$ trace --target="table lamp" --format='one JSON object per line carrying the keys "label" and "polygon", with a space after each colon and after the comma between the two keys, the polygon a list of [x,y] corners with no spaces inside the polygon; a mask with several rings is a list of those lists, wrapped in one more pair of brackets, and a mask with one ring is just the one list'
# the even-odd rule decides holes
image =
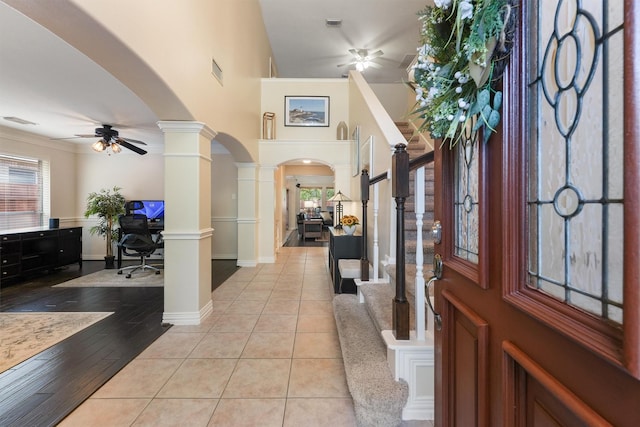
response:
{"label": "table lamp", "polygon": [[342,227],[341,223],[342,213],[342,201],[352,201],[340,191],[338,191],[334,196],[328,199],[328,201],[332,201],[333,202],[338,201],[335,211],[336,216],[337,220],[337,225],[335,225],[336,230],[337,229],[341,229]]}

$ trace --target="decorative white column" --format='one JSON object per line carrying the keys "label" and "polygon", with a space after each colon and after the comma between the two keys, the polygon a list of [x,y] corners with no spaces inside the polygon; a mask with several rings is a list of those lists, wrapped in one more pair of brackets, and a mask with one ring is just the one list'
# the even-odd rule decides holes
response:
{"label": "decorative white column", "polygon": [[258,259],[260,263],[275,263],[275,228],[276,224],[275,217],[276,191],[275,193],[275,172],[277,168],[273,166],[261,166],[259,170],[259,216],[260,220],[259,225],[259,252]]}
{"label": "decorative white column", "polygon": [[215,133],[203,123],[182,121],[159,121],[158,125],[164,133],[165,149],[165,208],[164,251],[164,307],[163,322],[179,325],[197,325],[212,312],[211,291],[211,242],[213,230],[211,226],[211,168],[210,145]]}
{"label": "decorative white column", "polygon": [[238,218],[237,222],[238,232],[238,254],[237,265],[243,267],[254,267],[257,265],[258,243],[258,235],[257,202],[258,198],[257,191],[257,165],[254,163],[236,163],[238,170]]}

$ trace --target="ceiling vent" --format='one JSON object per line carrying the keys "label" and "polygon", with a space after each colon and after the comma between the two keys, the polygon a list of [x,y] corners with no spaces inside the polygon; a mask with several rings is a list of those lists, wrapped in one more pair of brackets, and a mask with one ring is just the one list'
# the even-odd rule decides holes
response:
{"label": "ceiling vent", "polygon": [[222,86],[223,84],[223,72],[221,68],[216,61],[212,57],[212,73],[220,83]]}
{"label": "ceiling vent", "polygon": [[332,28],[340,28],[342,24],[342,20],[340,19],[326,19],[325,22],[326,26]]}

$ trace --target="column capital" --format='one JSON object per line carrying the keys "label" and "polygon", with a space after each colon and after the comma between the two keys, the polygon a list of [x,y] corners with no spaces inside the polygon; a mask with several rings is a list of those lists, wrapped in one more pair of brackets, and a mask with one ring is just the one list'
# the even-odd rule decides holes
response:
{"label": "column capital", "polygon": [[160,129],[165,133],[200,133],[202,136],[211,140],[215,138],[218,133],[208,127],[205,123],[194,121],[158,121],[157,124]]}

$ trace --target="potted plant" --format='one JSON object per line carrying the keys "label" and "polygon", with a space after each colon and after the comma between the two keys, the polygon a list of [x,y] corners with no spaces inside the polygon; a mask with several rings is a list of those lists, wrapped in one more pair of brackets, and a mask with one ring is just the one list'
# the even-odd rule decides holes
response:
{"label": "potted plant", "polygon": [[104,237],[106,242],[105,268],[114,268],[113,240],[117,238],[117,229],[115,227],[119,215],[125,213],[125,198],[119,193],[120,187],[114,186],[111,190],[107,189],[103,189],[98,192],[92,192],[88,195],[86,209],[84,214],[86,219],[92,215],[97,215],[99,219],[99,223],[89,229],[91,235],[97,234]]}

